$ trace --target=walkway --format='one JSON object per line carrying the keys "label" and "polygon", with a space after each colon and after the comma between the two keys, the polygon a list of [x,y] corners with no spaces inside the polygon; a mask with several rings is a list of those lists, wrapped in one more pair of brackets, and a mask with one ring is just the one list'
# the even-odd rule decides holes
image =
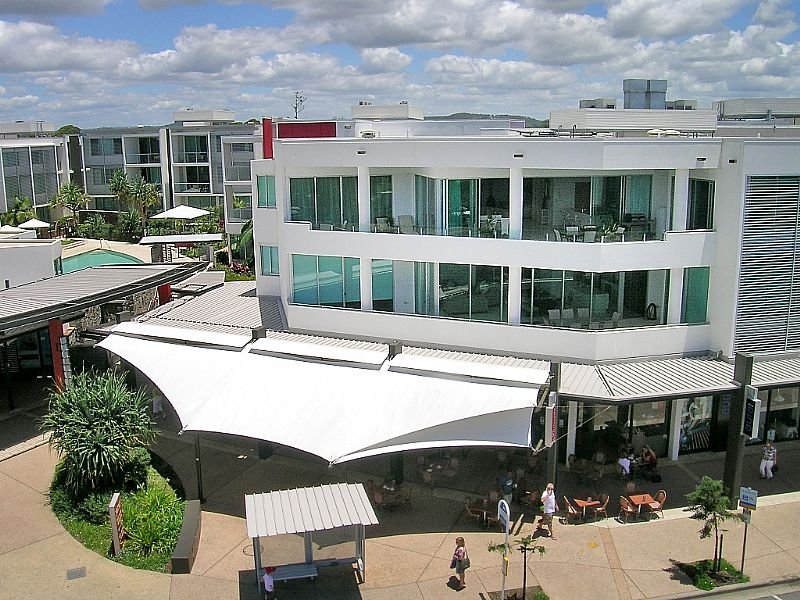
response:
{"label": "walkway", "polygon": [[[47,446],[36,446],[0,462],[0,599],[52,597],[81,600],[127,598],[175,600],[205,598],[257,599],[252,570],[252,550],[241,515],[243,493],[343,480],[344,470],[327,470],[316,461],[278,454],[260,461],[248,447],[209,442],[203,444],[204,488],[209,500],[205,505],[200,550],[192,575],[166,575],[133,570],[107,560],[85,549],[61,528],[46,504],[46,494],[55,461]],[[416,493],[413,508],[378,514],[382,525],[368,529],[366,582],[358,586],[350,568],[323,569],[316,583],[296,582],[277,586],[280,600],[306,599],[425,600],[486,597],[486,591],[500,589],[499,557],[486,551],[489,541],[502,541],[500,533],[478,529],[461,518],[461,504],[439,489]],[[556,525],[557,540],[540,538],[548,553],[529,559],[528,583],[541,585],[554,600],[581,598],[627,599],[672,598],[695,591],[675,568],[674,560],[691,561],[711,556],[714,541],[698,539],[699,524],[675,508],[662,519],[625,526],[611,519],[588,525]],[[747,571],[756,583],[800,574],[800,493],[795,491],[764,497],[770,491],[782,491],[790,483],[800,487],[797,477],[800,449],[782,449],[781,459],[783,479],[758,486],[762,495],[748,534]],[[156,448],[186,480],[187,491],[193,488],[193,440],[165,436]],[[457,534],[465,537],[472,562],[465,591],[457,592],[448,586],[450,558]],[[265,561],[279,563],[300,560],[303,551],[301,537],[270,538],[265,549]],[[716,476],[722,467],[721,455],[662,469],[677,480],[681,472],[688,482],[706,472]],[[352,554],[351,537],[334,533],[314,537],[316,557]],[[743,526],[733,523],[725,536],[725,557],[739,564]],[[521,556],[512,557],[508,586],[521,585]],[[10,440],[18,419],[0,420],[0,433]],[[515,537],[533,532],[527,519]],[[351,482],[360,475],[351,471],[346,474]],[[673,506],[680,495],[672,494]]]}

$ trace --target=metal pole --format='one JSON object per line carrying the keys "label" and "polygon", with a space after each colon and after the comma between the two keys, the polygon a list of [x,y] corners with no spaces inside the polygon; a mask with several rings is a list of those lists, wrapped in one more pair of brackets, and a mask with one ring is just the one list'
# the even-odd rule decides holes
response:
{"label": "metal pole", "polygon": [[[253,537],[252,541],[254,553],[254,561],[256,582],[257,588],[260,593],[261,581],[261,574],[262,570],[261,557],[261,552],[260,539],[258,536],[254,538]],[[261,595],[259,592],[259,598]]]}
{"label": "metal pole", "polygon": [[[506,600],[506,582],[508,559],[509,545],[508,541],[509,537],[509,527],[510,525],[507,519],[505,529],[504,546],[502,570],[502,579],[501,596],[501,600]],[[509,519],[510,521],[510,514]]]}
{"label": "metal pole", "polygon": [[195,458],[197,482],[197,492],[198,498],[202,504],[205,500],[203,495],[202,472],[200,453],[200,445],[199,434],[195,434]]}
{"label": "metal pole", "polygon": [[745,524],[742,551],[741,568],[740,570],[743,575],[744,572],[745,558],[746,544],[748,528],[748,524],[746,521]]}
{"label": "metal pole", "polygon": [[718,571],[721,567],[721,562],[723,554],[723,548],[724,534],[720,534],[719,552],[717,560],[717,565],[714,571]]}

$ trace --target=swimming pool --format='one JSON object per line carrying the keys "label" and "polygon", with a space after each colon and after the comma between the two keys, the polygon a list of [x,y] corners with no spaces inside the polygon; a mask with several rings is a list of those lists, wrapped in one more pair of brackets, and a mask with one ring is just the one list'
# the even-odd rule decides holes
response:
{"label": "swimming pool", "polygon": [[77,271],[87,267],[105,265],[134,264],[141,264],[144,262],[132,256],[113,251],[97,249],[62,259],[62,265],[63,273],[67,273]]}

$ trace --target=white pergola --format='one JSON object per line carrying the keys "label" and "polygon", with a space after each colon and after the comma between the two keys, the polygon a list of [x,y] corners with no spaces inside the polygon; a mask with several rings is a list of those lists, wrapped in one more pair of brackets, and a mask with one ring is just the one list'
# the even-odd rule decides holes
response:
{"label": "white pergola", "polygon": [[[364,580],[365,562],[365,526],[379,523],[362,484],[341,484],[326,485],[245,495],[245,509],[247,532],[253,543],[255,574],[260,586],[262,566],[260,538],[288,534],[304,534],[305,563],[279,566],[274,576],[276,580],[316,576],[318,566],[330,566],[336,564],[356,564],[362,581]],[[315,562],[313,556],[312,533],[351,526],[355,528],[355,552],[353,556]]]}

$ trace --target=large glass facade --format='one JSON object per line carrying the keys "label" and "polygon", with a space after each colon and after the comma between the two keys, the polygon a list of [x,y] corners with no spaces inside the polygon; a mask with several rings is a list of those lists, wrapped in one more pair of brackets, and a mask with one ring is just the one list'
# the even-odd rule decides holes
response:
{"label": "large glass facade", "polygon": [[501,178],[488,178],[486,179],[456,179],[446,180],[443,195],[446,200],[446,227],[447,235],[457,236],[508,237],[509,199],[509,180]]}
{"label": "large glass facade", "polygon": [[[378,225],[378,219],[386,219],[386,223],[393,220],[393,200],[392,177],[388,175],[386,176],[370,176],[370,193],[371,225],[374,227]],[[358,212],[356,206],[356,221]]]}
{"label": "large glass facade", "polygon": [[683,291],[681,313],[681,323],[696,324],[701,323],[705,323],[707,319],[707,312],[709,281],[709,276],[710,272],[709,267],[695,267],[684,269],[684,274]]}
{"label": "large glass facade", "polygon": [[325,229],[352,229],[358,221],[357,177],[328,177],[293,178],[289,179],[290,220],[310,222],[314,228]]}
{"label": "large glass facade", "polygon": [[499,322],[507,322],[508,272],[508,267],[446,263],[440,263],[439,268],[439,315],[454,318]]}
{"label": "large glass facade", "polygon": [[414,262],[414,289],[415,313],[422,315],[435,315],[437,312],[437,302],[439,291],[437,272],[437,264],[429,262]]}
{"label": "large glass facade", "polygon": [[642,402],[632,405],[607,405],[578,403],[576,438],[576,457],[599,460],[601,458],[608,463],[614,463],[623,447],[632,446],[636,454],[640,454],[643,446],[648,445],[659,456],[666,456],[668,451],[667,443],[670,427],[671,401]]}
{"label": "large glass facade", "polygon": [[436,180],[431,178],[415,175],[415,196],[416,218],[417,227],[420,233],[433,235],[441,232],[440,219],[437,219],[438,212],[437,208],[436,185]]}
{"label": "large glass facade", "polygon": [[599,273],[523,268],[521,288],[521,323],[561,327],[598,329],[621,327],[645,327],[664,323],[668,282],[668,272],[664,270]]}
{"label": "large glass facade", "polygon": [[293,303],[325,306],[337,306],[351,308],[360,308],[360,262],[358,258],[330,256],[292,255],[292,277]]}
{"label": "large glass facade", "polygon": [[689,202],[687,218],[687,230],[708,229],[713,229],[713,223],[714,191],[715,185],[713,181],[697,179],[689,179]]}
{"label": "large glass facade", "polygon": [[391,312],[395,311],[394,304],[394,288],[393,261],[386,259],[372,259],[372,294],[373,310]]}
{"label": "large glass facade", "polygon": [[763,389],[759,390],[759,397],[761,401],[761,412],[759,422],[759,435],[750,443],[761,443],[766,439],[778,441],[798,438],[798,426],[800,426],[800,387],[784,387],[769,390]]}

